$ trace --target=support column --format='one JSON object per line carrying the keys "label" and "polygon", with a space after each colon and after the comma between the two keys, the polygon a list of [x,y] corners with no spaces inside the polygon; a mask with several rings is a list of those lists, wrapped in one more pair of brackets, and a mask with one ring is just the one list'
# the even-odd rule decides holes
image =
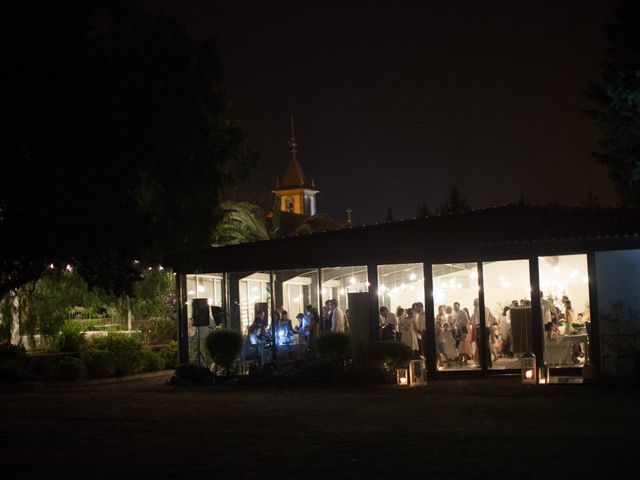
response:
{"label": "support column", "polygon": [[369,293],[369,298],[370,342],[372,343],[380,340],[379,310],[378,291],[378,279],[377,264],[367,264],[367,274],[369,285],[368,289]]}
{"label": "support column", "polygon": [[531,297],[532,330],[533,352],[536,357],[536,364],[540,366],[544,365],[544,322],[541,302],[540,285],[539,264],[537,256],[531,256],[529,259]]}
{"label": "support column", "polygon": [[601,346],[600,339],[599,316],[598,300],[597,293],[597,276],[596,255],[594,251],[587,254],[587,258],[589,285],[589,308],[590,314],[589,351],[589,364],[599,369],[601,365]]}
{"label": "support column", "polygon": [[425,316],[426,328],[423,339],[426,356],[427,369],[430,374],[437,373],[437,368],[438,358],[436,347],[435,320],[435,309],[433,293],[433,287],[432,264],[429,262],[423,262],[424,289],[425,309]]}
{"label": "support column", "polygon": [[478,349],[481,369],[484,373],[491,366],[489,349],[488,344],[488,334],[486,326],[486,319],[484,291],[483,265],[481,261],[477,263],[479,289],[478,294],[479,323],[478,330],[476,337],[476,341],[480,343],[477,347]]}
{"label": "support column", "polygon": [[177,316],[179,364],[189,363],[188,323],[187,298],[186,275],[181,273],[175,273],[176,288],[177,308]]}

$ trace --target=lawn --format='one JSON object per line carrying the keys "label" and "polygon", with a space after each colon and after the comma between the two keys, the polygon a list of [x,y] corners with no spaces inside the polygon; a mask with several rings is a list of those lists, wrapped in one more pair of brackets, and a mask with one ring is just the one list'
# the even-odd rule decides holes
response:
{"label": "lawn", "polygon": [[625,386],[559,385],[525,387],[512,378],[436,381],[424,388],[402,389],[395,387],[324,387],[281,389],[254,387],[166,387],[164,377],[117,383],[37,386],[26,391],[0,393],[0,454],[4,473],[27,477],[120,478],[125,476],[191,478],[327,478],[592,478],[596,477],[639,478],[640,388]]}

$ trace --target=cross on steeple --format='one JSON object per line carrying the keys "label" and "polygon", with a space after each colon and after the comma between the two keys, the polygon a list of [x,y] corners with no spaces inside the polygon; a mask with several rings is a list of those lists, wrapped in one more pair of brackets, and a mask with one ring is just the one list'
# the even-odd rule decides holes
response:
{"label": "cross on steeple", "polygon": [[297,148],[298,145],[295,138],[294,123],[294,118],[292,113],[291,115],[291,123],[292,135],[288,143],[290,147],[293,158],[297,157],[296,156]]}

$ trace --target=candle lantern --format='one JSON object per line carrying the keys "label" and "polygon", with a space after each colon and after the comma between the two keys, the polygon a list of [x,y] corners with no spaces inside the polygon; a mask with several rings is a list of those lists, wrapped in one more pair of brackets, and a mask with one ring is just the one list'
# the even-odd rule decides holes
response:
{"label": "candle lantern", "polygon": [[404,368],[400,368],[402,369],[397,369],[397,383],[398,385],[407,386],[409,385],[409,374],[408,369]]}
{"label": "candle lantern", "polygon": [[422,358],[421,360],[413,360],[409,362],[409,385],[412,386],[427,385],[426,373],[426,369],[425,362]]}
{"label": "candle lantern", "polygon": [[538,384],[549,384],[549,369],[546,364],[545,364],[538,369]]}
{"label": "candle lantern", "polygon": [[521,378],[523,384],[536,384],[536,358],[534,354],[528,352],[523,354],[521,361]]}

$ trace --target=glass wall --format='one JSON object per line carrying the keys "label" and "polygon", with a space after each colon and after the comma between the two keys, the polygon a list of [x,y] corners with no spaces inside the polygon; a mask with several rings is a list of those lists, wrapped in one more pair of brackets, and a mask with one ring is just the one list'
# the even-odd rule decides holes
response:
{"label": "glass wall", "polygon": [[583,366],[588,360],[589,343],[587,331],[587,323],[590,318],[587,255],[569,255],[567,256],[551,256],[539,258],[539,263],[541,298],[544,329],[545,361],[549,367],[558,367]]}
{"label": "glass wall", "polygon": [[[327,300],[335,300],[340,308],[346,315],[347,328],[348,328],[349,306],[349,293],[364,292],[368,292],[369,285],[366,266],[351,266],[349,267],[331,267],[322,269],[322,286],[321,295],[322,301],[326,303]],[[324,318],[322,323],[323,331],[328,331],[331,327],[331,318],[326,318],[328,312],[324,311],[319,313]]]}
{"label": "glass wall", "polygon": [[[487,262],[483,263],[483,269],[485,308],[485,322],[484,326],[487,337],[487,361],[490,369],[519,369],[522,354],[526,352],[533,352],[530,273],[528,260],[512,260],[510,261]],[[476,303],[472,317],[476,330],[476,337],[480,336],[480,312]]]}
{"label": "glass wall", "polygon": [[601,344],[601,362],[603,372],[607,375],[638,375],[637,366],[637,357],[640,346],[640,310],[636,304],[640,290],[640,250],[622,250],[596,253],[597,295]]}
{"label": "glass wall", "polygon": [[472,322],[474,300],[479,296],[477,263],[454,263],[432,265],[436,352],[438,356],[437,363],[439,370],[463,369],[477,369],[480,365],[478,358],[478,340]]}
{"label": "glass wall", "polygon": [[269,273],[265,272],[257,272],[239,278],[239,296],[240,318],[240,329],[243,334],[247,333],[249,327],[254,320],[258,311],[266,311],[268,318],[270,318],[271,304],[271,299],[269,283],[270,279]]}
{"label": "glass wall", "polygon": [[206,356],[206,350],[204,347],[204,342],[210,330],[211,323],[207,326],[194,327],[193,322],[192,300],[206,298],[209,306],[223,307],[222,288],[223,274],[213,273],[211,274],[195,274],[186,276],[187,296],[187,306],[189,353],[190,359],[195,359],[197,350],[197,339],[199,333],[201,346],[201,353]]}
{"label": "glass wall", "polygon": [[422,263],[383,265],[378,266],[378,301],[380,309],[380,339],[385,340],[400,340],[422,355],[425,355],[423,340],[426,324],[424,308],[424,272]]}

